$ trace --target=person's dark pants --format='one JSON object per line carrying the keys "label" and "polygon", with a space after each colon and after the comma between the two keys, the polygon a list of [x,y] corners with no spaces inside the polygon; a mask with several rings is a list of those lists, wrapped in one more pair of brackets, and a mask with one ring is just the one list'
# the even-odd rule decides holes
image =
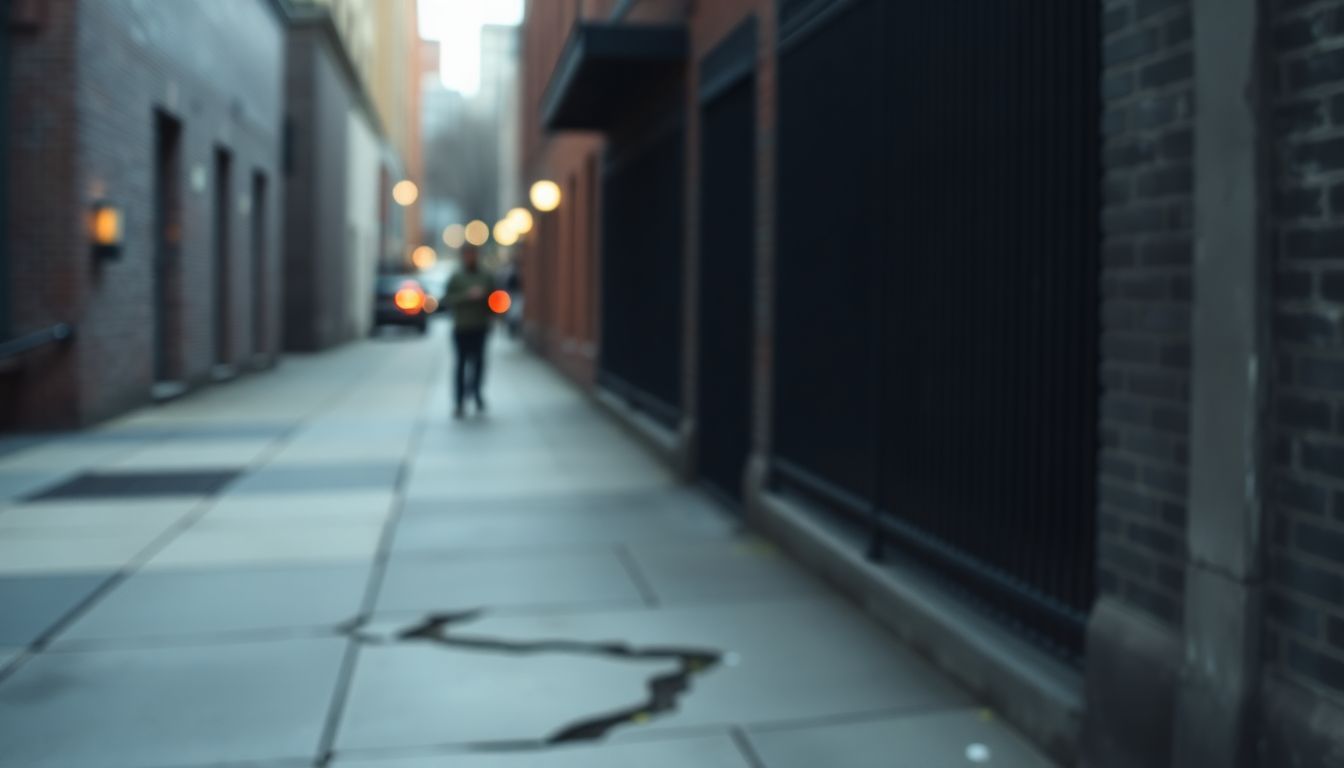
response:
{"label": "person's dark pants", "polygon": [[483,402],[481,391],[485,373],[485,347],[488,329],[465,329],[454,331],[453,336],[456,358],[454,386],[455,407],[460,410],[467,396],[471,396],[479,406]]}

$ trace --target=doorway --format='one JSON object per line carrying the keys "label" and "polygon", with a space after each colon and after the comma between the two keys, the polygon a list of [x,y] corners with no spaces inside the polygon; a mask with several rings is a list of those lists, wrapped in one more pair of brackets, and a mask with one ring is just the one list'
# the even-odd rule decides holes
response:
{"label": "doorway", "polygon": [[180,339],[178,260],[181,240],[181,122],[159,111],[155,116],[154,223],[153,302],[154,324],[154,381],[159,385],[181,379],[181,368],[177,353]]}
{"label": "doorway", "polygon": [[214,256],[214,361],[217,366],[228,366],[231,361],[231,330],[230,326],[232,293],[230,283],[231,274],[230,241],[231,173],[232,157],[227,149],[217,148],[215,154]]}

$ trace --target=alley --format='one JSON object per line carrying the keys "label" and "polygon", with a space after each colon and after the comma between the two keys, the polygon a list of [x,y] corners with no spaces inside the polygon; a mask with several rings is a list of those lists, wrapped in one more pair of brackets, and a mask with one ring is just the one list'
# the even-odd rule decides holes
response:
{"label": "alley", "polygon": [[510,342],[496,342],[487,418],[449,419],[443,332],[428,337],[386,336],[318,356],[289,358],[274,373],[250,376],[73,436],[3,444],[0,481],[0,765],[169,767],[226,764],[387,766],[664,766],[737,767],[1045,765],[1028,744],[863,614],[694,490],[681,485],[550,368]]}

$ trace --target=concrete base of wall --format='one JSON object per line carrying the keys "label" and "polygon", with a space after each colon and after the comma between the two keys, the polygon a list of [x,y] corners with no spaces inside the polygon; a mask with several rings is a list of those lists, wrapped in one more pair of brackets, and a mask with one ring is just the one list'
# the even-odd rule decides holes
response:
{"label": "concrete base of wall", "polygon": [[1021,639],[931,579],[917,567],[888,562],[876,563],[866,560],[861,539],[825,522],[823,516],[799,502],[772,493],[764,486],[764,462],[754,457],[747,467],[749,487],[748,521],[851,597],[913,647],[995,709],[1055,759],[1070,765],[1076,760],[1079,730],[1084,707],[1082,677],[1079,672]]}
{"label": "concrete base of wall", "polygon": [[1094,608],[1088,624],[1086,688],[1088,708],[1083,730],[1080,765],[1090,768],[1147,768],[1171,764],[1172,730],[1176,706],[1177,686],[1182,660],[1180,641],[1175,631],[1113,599],[1102,598]]}
{"label": "concrete base of wall", "polygon": [[604,411],[675,471],[684,476],[685,450],[682,435],[657,422],[644,413],[632,407],[622,398],[600,387],[593,390],[593,398]]}
{"label": "concrete base of wall", "polygon": [[1275,677],[1268,677],[1261,685],[1261,708],[1264,730],[1260,745],[1261,765],[1288,768],[1305,768],[1319,766],[1338,768],[1344,765],[1344,705],[1326,699],[1319,694]]}

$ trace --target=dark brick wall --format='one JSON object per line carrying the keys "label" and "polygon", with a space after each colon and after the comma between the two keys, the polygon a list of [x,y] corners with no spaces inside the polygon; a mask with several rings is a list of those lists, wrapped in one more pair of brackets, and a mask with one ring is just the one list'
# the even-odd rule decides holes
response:
{"label": "dark brick wall", "polygon": [[[7,161],[7,207],[0,236],[5,238],[10,280],[10,331],[21,335],[56,323],[76,320],[84,273],[75,269],[83,227],[76,209],[75,101],[74,97],[76,8],[75,0],[52,0],[33,17],[41,23],[2,29],[8,36],[9,60]],[[25,359],[23,366],[0,371],[0,425],[72,426],[77,420],[77,357],[73,349],[47,349]]]}
{"label": "dark brick wall", "polygon": [[1272,208],[1274,239],[1272,313],[1273,364],[1268,484],[1265,495],[1269,526],[1267,651],[1271,671],[1344,701],[1344,48],[1344,1],[1277,0],[1272,4],[1271,61],[1277,94],[1273,105],[1274,173]]}
{"label": "dark brick wall", "polygon": [[[283,27],[268,0],[180,0],[170,3],[100,0],[96,2],[52,3],[40,27],[15,50],[24,67],[12,96],[16,126],[27,138],[13,148],[25,161],[11,171],[21,185],[39,178],[46,191],[41,196],[17,195],[11,202],[12,213],[27,223],[12,241],[12,270],[25,276],[16,286],[14,326],[22,329],[61,319],[78,324],[71,380],[34,368],[25,371],[24,397],[43,401],[21,415],[28,426],[66,425],[100,420],[148,399],[154,375],[154,315],[153,311],[155,110],[180,119],[183,184],[179,279],[181,377],[193,382],[207,379],[214,359],[214,151],[222,146],[232,153],[232,192],[226,224],[230,229],[229,362],[242,363],[258,352],[274,354],[274,338],[261,350],[251,350],[253,312],[250,181],[257,171],[271,178],[268,285],[278,287],[279,217],[278,171]],[[84,221],[90,204],[99,198],[115,202],[124,211],[124,246],[119,260],[96,264],[90,256]],[[275,290],[261,300],[276,306]]]}
{"label": "dark brick wall", "polygon": [[1192,48],[1190,0],[1108,0],[1103,3],[1103,129],[1104,137],[1102,431],[1099,495],[1099,590],[1176,627],[1181,622],[1188,458],[1192,194]]}
{"label": "dark brick wall", "polygon": [[356,86],[345,75],[329,32],[321,25],[306,25],[293,28],[288,46],[286,119],[291,138],[287,178],[285,252],[285,347],[290,350],[309,351],[323,349],[351,339],[355,330],[348,325],[349,287],[355,276],[349,273],[350,246],[344,226],[347,220],[349,116],[358,109]]}

